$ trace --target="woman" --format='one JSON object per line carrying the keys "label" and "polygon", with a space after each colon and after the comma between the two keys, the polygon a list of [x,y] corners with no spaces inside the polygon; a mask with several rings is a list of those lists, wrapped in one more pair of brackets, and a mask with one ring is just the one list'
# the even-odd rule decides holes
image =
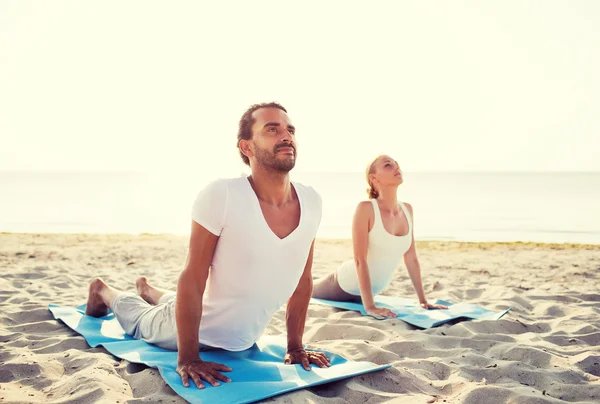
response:
{"label": "woman", "polygon": [[378,156],[367,168],[366,177],[369,186],[367,190],[370,200],[359,203],[354,214],[352,236],[353,241],[354,259],[343,263],[336,272],[315,281],[312,297],[338,301],[361,301],[367,313],[377,317],[397,317],[392,311],[386,308],[377,308],[374,303],[374,296],[386,289],[392,281],[395,270],[400,264],[403,258],[421,306],[427,309],[444,309],[448,307],[428,303],[423,290],[419,265],[413,235],[412,208],[410,204],[399,202],[397,198],[397,189],[403,181],[401,172],[397,162],[387,155]]}

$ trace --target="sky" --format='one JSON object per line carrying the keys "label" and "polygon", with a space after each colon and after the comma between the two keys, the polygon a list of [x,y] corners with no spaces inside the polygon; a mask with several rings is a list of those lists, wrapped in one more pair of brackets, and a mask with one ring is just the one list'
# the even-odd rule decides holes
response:
{"label": "sky", "polygon": [[237,121],[250,104],[275,100],[285,106],[297,130],[298,156],[297,171],[362,172],[368,161],[383,152],[397,159],[404,171],[600,171],[600,73],[600,1],[440,1],[418,2],[384,1],[300,1],[205,2],[103,1],[0,1],[0,170],[29,170],[136,171],[180,173],[202,172],[237,173],[244,169],[236,147]]}

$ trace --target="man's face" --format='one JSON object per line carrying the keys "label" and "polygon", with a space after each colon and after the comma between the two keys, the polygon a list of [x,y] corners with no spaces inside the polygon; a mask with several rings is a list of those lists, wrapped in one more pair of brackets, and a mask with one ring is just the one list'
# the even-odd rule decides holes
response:
{"label": "man's face", "polygon": [[296,156],[295,129],[286,113],[278,108],[262,108],[255,111],[253,115],[255,122],[252,128],[253,136],[251,142],[254,155],[258,164],[276,171],[286,173],[295,167]]}

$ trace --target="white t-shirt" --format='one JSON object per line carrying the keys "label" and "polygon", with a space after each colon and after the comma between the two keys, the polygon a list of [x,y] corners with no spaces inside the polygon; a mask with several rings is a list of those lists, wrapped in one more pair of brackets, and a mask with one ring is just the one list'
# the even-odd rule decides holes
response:
{"label": "white t-shirt", "polygon": [[275,312],[287,301],[294,291],[304,270],[311,247],[321,220],[322,210],[321,198],[314,188],[291,182],[298,196],[301,212],[299,226],[290,234],[281,240],[270,228],[264,217],[257,197],[247,177],[229,179],[214,180],[200,192],[193,205],[192,219],[214,234],[220,236],[216,246],[203,299],[202,317],[199,332],[199,343],[232,351],[240,351],[250,348],[263,333]]}

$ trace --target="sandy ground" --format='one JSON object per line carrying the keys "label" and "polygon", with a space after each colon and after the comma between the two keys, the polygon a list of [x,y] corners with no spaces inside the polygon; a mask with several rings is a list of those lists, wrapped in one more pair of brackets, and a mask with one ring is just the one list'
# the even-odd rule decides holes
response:
{"label": "sandy ground", "polygon": [[[497,311],[513,306],[508,315],[497,321],[466,321],[421,331],[398,320],[377,321],[354,312],[348,312],[311,304],[304,340],[312,347],[328,349],[349,359],[393,364],[390,369],[280,396],[266,401],[280,403],[519,403],[600,402],[600,245],[569,245],[420,242],[418,247],[427,298],[475,303]],[[162,235],[41,235],[0,233],[0,403],[140,403],[145,402],[184,403],[165,383],[155,369],[117,359],[101,348],[91,349],[82,338],[54,319],[47,308],[47,304],[76,305],[85,303],[88,283],[93,276],[101,276],[118,289],[133,290],[135,278],[145,274],[158,287],[173,289],[187,253],[187,238]],[[333,270],[352,254],[349,240],[318,240],[313,274],[317,277]],[[400,271],[387,294],[414,298],[412,286],[405,272]],[[282,334],[285,330],[285,317],[283,308],[277,312],[267,330],[266,334]]]}

